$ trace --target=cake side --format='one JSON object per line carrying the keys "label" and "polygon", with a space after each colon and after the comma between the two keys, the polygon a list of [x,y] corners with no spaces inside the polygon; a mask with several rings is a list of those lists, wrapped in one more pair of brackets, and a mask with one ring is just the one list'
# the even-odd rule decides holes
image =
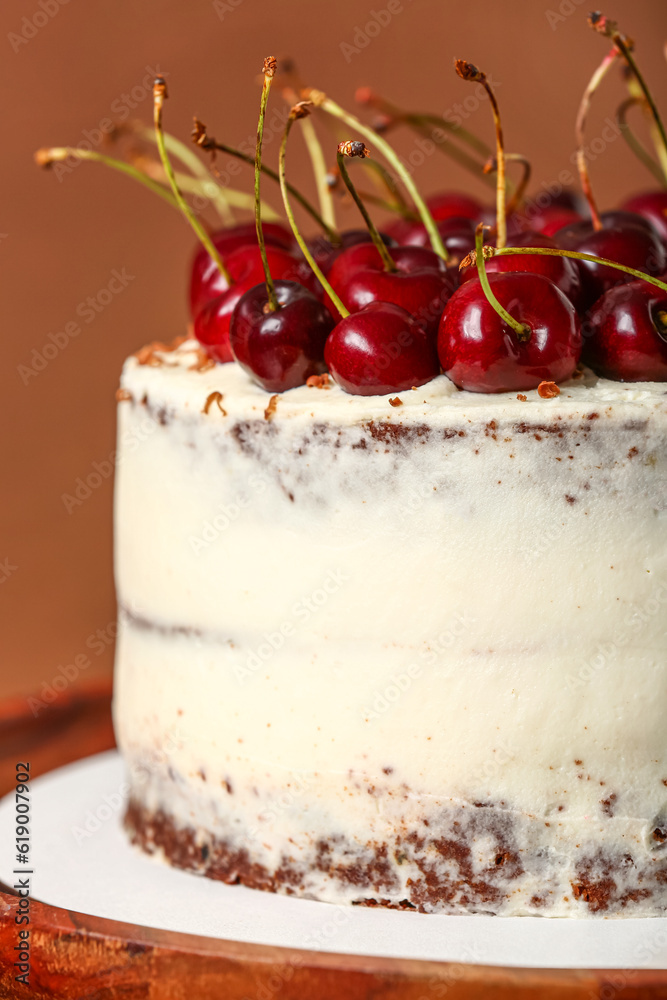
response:
{"label": "cake side", "polygon": [[593,912],[651,914],[667,909],[667,764],[662,720],[667,697],[665,610],[667,603],[667,398],[661,385],[626,386],[590,377],[566,385],[556,400],[460,393],[445,377],[396,397],[349,397],[335,387],[294,389],[271,401],[232,364],[197,372],[194,346],[186,344],[147,366],[130,360],[123,374],[117,495],[117,577],[121,616],[115,712],[118,739],[132,773],[131,829],[143,846],[209,875],[327,899],[415,906],[426,911],[573,914]]}

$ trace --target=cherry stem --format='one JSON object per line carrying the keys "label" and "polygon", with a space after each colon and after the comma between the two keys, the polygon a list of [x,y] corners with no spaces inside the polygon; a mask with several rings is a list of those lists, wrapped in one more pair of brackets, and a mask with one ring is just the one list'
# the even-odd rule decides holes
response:
{"label": "cherry stem", "polygon": [[643,272],[629,267],[608,259],[582,252],[565,250],[558,248],[533,248],[509,247],[498,250],[492,247],[486,247],[487,256],[501,255],[505,256],[513,254],[529,254],[558,256],[587,261],[601,265],[608,266],[624,272],[638,279],[651,283],[667,293],[667,283]]}
{"label": "cherry stem", "polygon": [[497,162],[496,183],[496,211],[497,243],[500,248],[505,247],[507,239],[506,210],[506,178],[504,144],[502,126],[498,104],[492,88],[485,74],[472,64],[464,60],[455,60],[456,73],[465,81],[481,83],[485,90],[490,101],[496,134],[496,158]]}
{"label": "cherry stem", "polygon": [[490,228],[481,223],[476,227],[475,238],[475,253],[478,276],[486,298],[489,303],[501,318],[516,334],[519,341],[524,343],[529,340],[532,332],[530,327],[511,316],[498,300],[491,289],[485,265],[485,259],[492,255],[489,251],[494,248],[485,247],[483,243],[484,228]]}
{"label": "cherry stem", "polygon": [[[220,151],[254,167],[254,158],[232,146],[222,143],[207,135],[206,128],[196,117],[192,135],[192,141],[205,151],[213,153]],[[328,225],[316,209],[297,188],[287,182],[287,190],[322,229],[329,240],[336,245],[340,245],[340,238],[339,233]],[[260,171],[279,184],[279,174],[263,163]]]}
{"label": "cherry stem", "polygon": [[[175,177],[180,190],[185,193],[197,196],[211,202],[225,225],[233,225],[235,220],[226,210],[231,206],[253,211],[254,205],[254,196],[244,192],[231,189],[224,189],[205,171],[204,177],[197,177],[175,170]],[[139,170],[168,188],[171,194],[170,185],[160,161],[155,160],[144,154],[130,154],[131,161]],[[280,215],[264,202],[262,208],[263,217],[272,221],[280,219]]]}
{"label": "cherry stem", "polygon": [[421,219],[427,231],[433,251],[447,263],[449,257],[434,219],[418,190],[411,175],[389,143],[374,130],[346,111],[324,93],[309,88],[306,93],[311,101],[327,113],[345,122],[348,127],[364,136],[368,141],[378,149],[394,169],[412,198]]}
{"label": "cherry stem", "polygon": [[[357,92],[357,100],[364,105],[370,105],[388,118],[388,127],[404,124],[419,134],[432,141],[440,152],[445,154],[476,175],[484,182],[493,183],[483,173],[483,163],[471,156],[464,150],[450,143],[450,138],[455,137],[486,159],[492,154],[488,145],[471,132],[439,115],[428,113],[406,111],[366,88],[360,88]],[[444,133],[443,140],[435,139],[433,133],[435,127]]]}
{"label": "cherry stem", "polygon": [[263,69],[263,84],[261,97],[256,139],[254,183],[254,203],[255,221],[258,245],[264,273],[269,311],[274,312],[280,308],[276,295],[274,282],[269,267],[261,218],[261,173],[263,134],[266,111],[272,80],[276,70],[276,57],[268,57],[264,60]]}
{"label": "cherry stem", "polygon": [[[204,189],[207,185],[215,183],[210,177],[208,170],[191,148],[171,134],[163,130],[165,145],[168,153],[182,162],[201,183],[202,194],[213,202],[224,224],[230,226],[234,224],[235,220],[232,209],[233,199],[228,197],[228,189],[216,184],[216,192],[207,194]],[[152,128],[139,125],[132,130],[146,141],[156,144],[156,137]],[[182,190],[189,190],[194,193],[199,191],[192,182],[187,184],[184,175],[177,172],[176,177]]]}
{"label": "cherry stem", "polygon": [[641,104],[644,114],[648,120],[648,125],[651,138],[662,173],[661,180],[661,184],[665,185],[665,178],[667,178],[667,150],[663,145],[661,141],[659,132],[650,109],[647,105],[642,91],[635,77],[626,64],[626,84],[630,95],[638,100]]}
{"label": "cherry stem", "polygon": [[33,155],[38,166],[49,167],[55,162],[62,162],[72,157],[77,159],[101,163],[134,179],[159,196],[174,208],[179,209],[177,201],[170,190],[166,190],[159,182],[154,180],[134,166],[123,161],[92,151],[80,149],[76,147],[55,147],[40,149]]}
{"label": "cherry stem", "polygon": [[174,196],[179,207],[204,247],[215,263],[226,282],[230,286],[234,283],[231,275],[209,235],[196,217],[179,189],[166,148],[162,128],[162,111],[164,100],[168,97],[165,79],[161,77],[156,77],[153,86],[154,112],[154,125],[159,155]]}
{"label": "cherry stem", "polygon": [[[641,90],[654,122],[659,138],[659,145],[667,156],[667,137],[663,123],[652,95],[638,67],[626,38],[617,30],[613,30],[610,37],[633,74]],[[667,181],[667,171],[665,177]]]}
{"label": "cherry stem", "polygon": [[350,313],[332,287],[315,260],[297,225],[289,199],[290,186],[287,182],[285,174],[286,166],[286,151],[287,143],[292,126],[297,119],[305,117],[309,112],[308,102],[300,102],[291,109],[282,138],[279,153],[279,168],[278,173],[281,191],[285,212],[294,236],[303,254],[317,278],[333,303],[342,318],[346,318]]}
{"label": "cherry stem", "polygon": [[338,144],[337,152],[337,165],[344,183],[358,208],[367,227],[372,240],[382,260],[385,271],[390,272],[396,272],[397,268],[391,256],[355,187],[349,175],[346,164],[346,157],[356,157],[363,158],[370,156],[370,152],[362,141],[345,141]]}
{"label": "cherry stem", "polygon": [[619,126],[626,143],[640,161],[652,174],[659,184],[666,188],[667,181],[659,165],[648,152],[635,135],[627,120],[627,112],[634,106],[641,106],[645,103],[642,97],[633,96],[628,98],[619,105],[616,115]]}
{"label": "cherry stem", "polygon": [[[335,206],[330,185],[328,181],[328,172],[322,146],[312,121],[307,117],[302,120],[303,135],[310,159],[315,179],[321,216],[331,230],[337,230],[335,211]],[[278,77],[276,82],[281,90],[283,97],[291,107],[299,100],[298,91],[302,85],[293,60],[288,58],[282,60],[278,68]]]}
{"label": "cherry stem", "polygon": [[614,62],[618,54],[614,47],[605,57],[592,76],[584,92],[579,108],[575,124],[576,150],[576,160],[582,191],[588,203],[594,229],[599,231],[603,228],[596,202],[592,190],[586,157],[585,144],[585,127],[587,115],[590,108],[592,97],[601,83]]}
{"label": "cherry stem", "polygon": [[[507,216],[511,216],[523,203],[532,172],[531,162],[521,154],[513,154],[505,153],[505,160],[519,163],[523,169],[522,176],[507,205],[506,210]],[[492,172],[496,170],[497,166],[495,158],[492,158],[485,166],[485,171]]]}
{"label": "cherry stem", "polygon": [[364,168],[375,173],[392,198],[394,202],[393,206],[385,202],[385,206],[405,218],[418,219],[418,215],[409,206],[399,186],[390,172],[385,166],[375,159],[370,158],[363,161]]}

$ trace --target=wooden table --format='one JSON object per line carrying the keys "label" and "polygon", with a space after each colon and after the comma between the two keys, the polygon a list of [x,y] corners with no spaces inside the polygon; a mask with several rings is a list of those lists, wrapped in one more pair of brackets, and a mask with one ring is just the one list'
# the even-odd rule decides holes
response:
{"label": "wooden table", "polygon": [[[164,931],[107,920],[31,901],[31,961],[30,988],[14,982],[17,896],[0,891],[0,998],[26,997],[89,1000],[299,1000],[475,1000],[596,1000],[667,1000],[667,971],[526,970],[343,955],[253,945]],[[0,704],[0,794],[10,791],[14,784],[16,760],[29,759],[33,776],[114,746],[108,684],[82,690],[46,709],[35,719],[24,700]]]}

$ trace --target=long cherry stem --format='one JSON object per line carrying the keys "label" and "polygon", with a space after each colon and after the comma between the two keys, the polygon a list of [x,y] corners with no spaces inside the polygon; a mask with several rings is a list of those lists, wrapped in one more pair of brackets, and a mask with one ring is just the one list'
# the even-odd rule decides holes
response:
{"label": "long cherry stem", "polygon": [[640,102],[643,113],[646,118],[651,139],[663,176],[661,183],[665,183],[664,178],[667,178],[667,150],[662,143],[658,129],[650,109],[647,105],[642,91],[635,77],[627,65],[625,67],[625,79],[629,94]]}
{"label": "long cherry stem", "polygon": [[[522,175],[506,207],[506,213],[508,217],[520,208],[524,200],[527,188],[531,178],[532,170],[531,163],[527,158],[520,154],[513,154],[505,153],[505,160],[519,163],[522,168]],[[485,171],[492,172],[497,169],[497,164],[494,157],[485,166]]]}
{"label": "long cherry stem", "polygon": [[483,236],[485,225],[481,223],[476,227],[475,240],[475,260],[479,279],[486,298],[490,304],[507,325],[513,329],[520,342],[527,342],[530,338],[532,332],[529,326],[513,318],[498,300],[491,289],[485,265],[485,259],[493,254],[489,252],[492,248],[483,246]]}
{"label": "long cherry stem", "polygon": [[274,312],[279,309],[279,304],[276,296],[275,287],[268,262],[261,217],[261,171],[263,136],[266,111],[272,80],[276,70],[276,57],[267,57],[263,64],[263,83],[256,137],[254,188],[254,208],[257,239],[265,280],[269,311]]}
{"label": "long cherry stem", "polygon": [[640,161],[652,174],[660,185],[666,188],[667,182],[659,164],[653,158],[635,135],[627,119],[627,112],[634,106],[643,106],[644,100],[640,97],[629,97],[619,105],[616,115],[623,137],[629,147]]}
{"label": "long cherry stem", "polygon": [[359,133],[378,149],[395,170],[411,197],[426,229],[434,252],[447,262],[449,257],[434,219],[418,190],[411,175],[388,142],[371,128],[363,123],[355,116],[347,112],[325,94],[314,89],[309,89],[305,92],[308,99],[327,113],[343,121],[354,131]]}
{"label": "long cherry stem", "polygon": [[308,102],[300,102],[292,108],[283,133],[279,153],[279,169],[278,173],[285,212],[296,240],[304,256],[342,318],[346,318],[350,313],[332,287],[315,260],[297,225],[289,199],[290,187],[287,182],[285,174],[286,166],[286,151],[287,143],[292,126],[297,119],[305,117],[310,111]]}
{"label": "long cherry stem", "polygon": [[481,83],[487,93],[491,106],[496,136],[496,158],[497,162],[496,185],[496,212],[497,242],[499,247],[504,247],[507,239],[506,206],[506,180],[504,142],[501,119],[498,104],[492,88],[485,74],[474,65],[464,60],[455,60],[456,73],[465,81]]}
{"label": "long cherry stem", "polygon": [[592,98],[597,89],[613,64],[618,54],[616,49],[612,48],[607,54],[591,78],[584,92],[579,108],[575,125],[576,149],[576,160],[582,191],[589,206],[592,221],[595,231],[603,228],[596,202],[592,190],[586,157],[585,142],[585,125]]}
{"label": "long cherry stem", "polygon": [[614,268],[634,277],[652,284],[666,292],[667,292],[667,284],[653,276],[611,260],[582,252],[565,250],[558,248],[535,248],[509,247],[502,249],[498,249],[491,247],[485,247],[487,257],[497,255],[527,254],[532,255],[547,255],[565,257],[586,261]]}
{"label": "long cherry stem", "polygon": [[97,162],[125,174],[140,183],[167,202],[171,206],[178,209],[178,204],[171,191],[164,188],[159,182],[154,180],[134,166],[123,161],[89,150],[85,150],[74,147],[53,147],[38,149],[34,155],[35,161],[39,166],[48,167],[57,162],[62,162],[72,157],[79,160]]}
{"label": "long cherry stem", "polygon": [[358,208],[367,227],[372,240],[382,260],[386,272],[395,272],[397,268],[391,256],[352,181],[347,170],[346,157],[354,157],[365,158],[371,154],[362,141],[346,141],[339,143],[337,150],[337,165],[344,183]]}
{"label": "long cherry stem", "polygon": [[168,97],[165,79],[161,77],[156,77],[153,86],[154,112],[154,124],[159,154],[174,196],[179,207],[194,231],[218,268],[222,276],[229,286],[234,283],[229,271],[209,235],[196,217],[179,189],[165,145],[162,129],[162,111],[164,100]]}
{"label": "long cherry stem", "polygon": [[589,16],[589,23],[594,30],[612,40],[615,46],[634,76],[641,90],[654,122],[659,136],[659,140],[664,152],[667,154],[667,135],[656,104],[632,53],[632,46],[624,34],[619,31],[616,23],[598,12]]}
{"label": "long cherry stem", "polygon": [[[206,126],[195,117],[192,135],[192,141],[205,151],[213,153],[222,152],[254,167],[254,158],[232,146],[222,143],[207,135]],[[314,206],[306,199],[296,187],[288,182],[287,187],[289,192],[322,229],[329,240],[335,244],[340,244],[340,237],[337,231],[331,228],[325,221]],[[262,163],[262,172],[279,184],[279,174]]]}

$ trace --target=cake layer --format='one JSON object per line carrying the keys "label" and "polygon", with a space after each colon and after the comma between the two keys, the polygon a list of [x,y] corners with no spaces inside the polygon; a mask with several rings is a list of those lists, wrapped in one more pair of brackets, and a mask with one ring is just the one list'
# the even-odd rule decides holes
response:
{"label": "cake layer", "polygon": [[353,397],[333,388],[298,388],[271,399],[233,364],[201,370],[192,342],[143,364],[131,358],[123,373],[116,503],[116,575],[122,613],[114,707],[118,740],[134,776],[130,823],[140,843],[162,849],[173,861],[220,876],[335,900],[382,901],[433,910],[517,913],[655,913],[667,910],[667,627],[667,398],[664,385],[612,383],[587,375],[565,386],[556,399],[461,393],[444,377],[395,397]]}

